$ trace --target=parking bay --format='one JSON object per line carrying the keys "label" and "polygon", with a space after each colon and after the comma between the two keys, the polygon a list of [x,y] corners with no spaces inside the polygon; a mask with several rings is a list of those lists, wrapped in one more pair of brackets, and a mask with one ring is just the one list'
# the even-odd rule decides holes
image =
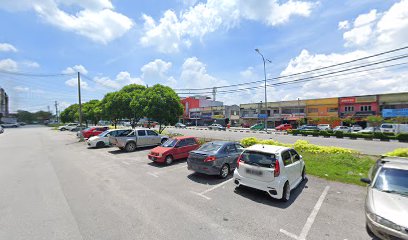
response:
{"label": "parking bay", "polygon": [[[114,148],[88,149],[84,146],[76,146],[78,151],[85,151],[90,154],[96,153],[100,158],[94,164],[106,162],[116,165],[130,177],[134,180],[133,190],[139,193],[144,197],[136,199],[147,203],[150,209],[152,204],[160,208],[160,212],[165,214],[155,220],[166,231],[179,232],[181,237],[191,223],[193,228],[199,222],[205,222],[203,229],[214,229],[205,234],[216,234],[220,231],[229,238],[240,239],[370,239],[365,230],[365,222],[363,207],[366,188],[323,180],[311,176],[296,189],[292,191],[292,198],[287,204],[269,197],[266,193],[248,188],[236,188],[230,177],[224,180],[219,179],[216,177],[193,173],[187,169],[185,161],[179,161],[170,166],[156,164],[147,159],[147,154],[151,149],[142,149],[132,153],[124,153]],[[169,221],[180,219],[182,227],[171,228]],[[221,234],[215,239],[221,238]],[[143,189],[148,191],[143,193]],[[214,230],[218,228],[223,230]]]}

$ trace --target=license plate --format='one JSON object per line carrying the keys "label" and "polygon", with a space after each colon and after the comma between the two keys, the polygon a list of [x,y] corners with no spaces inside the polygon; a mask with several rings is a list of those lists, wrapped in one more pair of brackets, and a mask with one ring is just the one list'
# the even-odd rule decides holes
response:
{"label": "license plate", "polygon": [[253,175],[261,176],[262,175],[262,171],[258,170],[250,169],[246,169],[246,173]]}
{"label": "license plate", "polygon": [[151,156],[149,156],[149,159],[152,160],[156,160],[156,158]]}

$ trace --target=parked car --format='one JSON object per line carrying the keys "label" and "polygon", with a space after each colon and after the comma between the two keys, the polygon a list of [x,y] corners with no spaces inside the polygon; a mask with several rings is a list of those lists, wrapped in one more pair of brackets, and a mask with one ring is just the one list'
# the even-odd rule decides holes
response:
{"label": "parked car", "polygon": [[75,129],[80,126],[79,125],[78,123],[69,123],[67,124],[59,127],[58,130],[63,131],[67,131],[65,130],[72,131],[74,129]]}
{"label": "parked car", "polygon": [[94,148],[99,148],[103,147],[108,146],[110,145],[109,140],[109,136],[119,136],[124,133],[128,133],[126,135],[132,131],[131,129],[113,129],[111,130],[107,130],[99,134],[100,135],[90,137],[87,141],[86,140],[88,146]]}
{"label": "parked car", "polygon": [[239,158],[237,168],[234,173],[234,182],[238,188],[241,185],[265,191],[272,197],[287,201],[290,199],[290,192],[300,184],[305,178],[305,164],[301,156],[294,149],[285,147],[270,145],[265,145],[257,144],[245,149]]}
{"label": "parked car", "polygon": [[333,129],[334,133],[335,131],[350,132],[350,128],[347,126],[337,126]]}
{"label": "parked car", "polygon": [[279,131],[283,131],[292,129],[292,125],[290,124],[282,124],[280,125],[276,127],[275,126],[275,130]]}
{"label": "parked car", "polygon": [[250,128],[250,124],[248,123],[242,123],[241,126],[243,128]]}
{"label": "parked car", "polygon": [[225,132],[226,128],[220,124],[213,123],[215,124],[212,124],[209,126],[208,127],[209,130],[224,130]]}
{"label": "parked car", "polygon": [[184,159],[188,157],[190,152],[200,147],[199,143],[197,139],[193,137],[174,137],[176,138],[169,139],[161,145],[151,150],[152,151],[148,154],[148,158],[153,161],[160,163],[164,163],[168,165],[172,164],[174,160],[180,159]]}
{"label": "parked car", "polygon": [[384,157],[386,158],[379,159],[375,165],[370,170],[368,178],[362,178],[361,181],[368,184],[365,205],[365,213],[367,230],[381,239],[408,239],[408,158]]}
{"label": "parked car", "polygon": [[352,125],[352,127],[350,129],[351,132],[357,132],[363,130],[363,128],[359,125]]}
{"label": "parked car", "polygon": [[127,135],[122,134],[118,136],[109,136],[109,141],[112,145],[117,147],[122,150],[126,150],[128,152],[136,151],[135,150],[140,147],[155,146],[159,145],[167,141],[169,137],[161,135],[152,130],[148,129],[142,129],[138,128],[140,129],[135,129],[130,131]]}
{"label": "parked car", "polygon": [[19,122],[17,123],[21,126],[25,126],[27,124],[24,122]]}
{"label": "parked car", "polygon": [[83,137],[87,139],[88,138],[93,137],[91,136],[96,136],[109,129],[109,127],[105,126],[103,127],[93,127],[87,128],[83,130],[78,132],[78,137],[79,137],[81,133]]}
{"label": "parked car", "polygon": [[330,130],[331,128],[330,124],[318,124],[317,127],[319,130]]}
{"label": "parked car", "polygon": [[264,123],[259,123],[252,125],[250,128],[250,130],[263,130],[265,129],[264,125],[265,127]]}
{"label": "parked car", "polygon": [[321,130],[315,125],[303,125],[298,128],[296,129],[299,130]]}
{"label": "parked car", "polygon": [[187,126],[182,123],[176,123],[175,126],[175,128],[187,128],[185,127]]}
{"label": "parked car", "polygon": [[359,133],[367,133],[380,132],[380,129],[377,127],[368,127],[364,129],[359,131],[357,132]]}
{"label": "parked car", "polygon": [[242,152],[244,148],[243,146],[236,142],[220,141],[216,141],[214,142],[210,142],[203,145],[198,149],[194,151],[190,152],[188,157],[187,162],[188,169],[193,171],[210,175],[217,175],[221,178],[226,178],[230,172],[233,172],[237,165],[237,160],[239,156]]}
{"label": "parked car", "polygon": [[385,123],[380,126],[381,133],[382,132],[392,132],[397,134],[400,133],[408,133],[408,124],[393,124]]}
{"label": "parked car", "polygon": [[4,133],[4,129],[0,124],[0,134],[3,133]]}
{"label": "parked car", "polygon": [[16,123],[3,123],[0,125],[4,128],[16,128],[20,126]]}

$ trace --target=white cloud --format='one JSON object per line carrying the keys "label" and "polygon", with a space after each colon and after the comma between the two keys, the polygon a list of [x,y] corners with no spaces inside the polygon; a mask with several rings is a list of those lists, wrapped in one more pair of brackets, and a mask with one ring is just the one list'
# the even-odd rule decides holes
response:
{"label": "white cloud", "polygon": [[[77,87],[78,85],[78,79],[76,78],[72,78],[68,80],[64,83],[68,86],[73,87]],[[81,88],[86,89],[88,89],[88,83],[85,81],[81,79],[80,82],[80,84]]]}
{"label": "white cloud", "polygon": [[338,29],[340,30],[344,29],[348,29],[350,28],[350,24],[348,20],[344,20],[346,21],[342,21],[338,23]]}
{"label": "white cloud", "polygon": [[23,61],[21,64],[27,67],[32,68],[39,68],[40,66],[40,64],[36,62],[32,61]]}
{"label": "white cloud", "polygon": [[29,92],[30,89],[28,87],[16,86],[15,85],[14,90],[17,92]]}
{"label": "white cloud", "polygon": [[141,77],[144,81],[149,82],[157,82],[163,80],[167,80],[169,77],[167,75],[168,70],[172,67],[172,63],[170,62],[166,62],[160,59],[156,59],[153,61],[148,63],[141,67],[141,71],[142,73]]}
{"label": "white cloud", "polygon": [[16,71],[18,70],[18,66],[17,62],[13,61],[15,60],[9,59],[4,59],[0,60],[0,68],[1,70],[12,71]]}
{"label": "white cloud", "polygon": [[170,53],[179,51],[181,47],[190,47],[193,38],[202,38],[207,34],[215,31],[221,28],[227,29],[236,26],[240,20],[248,20],[259,21],[269,26],[274,26],[286,23],[293,16],[309,16],[315,3],[300,1],[294,1],[290,0],[281,4],[276,0],[259,1],[253,0],[207,0],[206,3],[198,3],[187,10],[182,12],[178,15],[172,10],[165,11],[162,18],[157,23],[151,16],[145,15],[142,16],[144,23],[144,32],[140,40],[141,45],[146,47],[151,46],[155,47],[159,52]]}
{"label": "white cloud", "polygon": [[353,24],[353,28],[350,30],[344,33],[343,36],[344,40],[346,41],[345,46],[361,46],[367,44],[367,43],[371,38],[373,34],[373,30],[372,28],[374,24],[374,22],[377,18],[377,12],[374,8],[374,10],[372,10],[368,13],[359,15],[355,20]]}
{"label": "white cloud", "polygon": [[79,72],[85,75],[89,72],[88,71],[83,65],[76,65],[72,67],[67,67],[66,69],[61,72],[64,74],[74,74],[78,72]]}
{"label": "white cloud", "polygon": [[0,52],[16,52],[18,51],[17,48],[12,45],[8,43],[0,43]]}
{"label": "white cloud", "polygon": [[[63,30],[73,32],[86,37],[93,41],[105,44],[121,36],[131,29],[134,24],[132,20],[126,16],[120,13],[114,11],[114,8],[110,0],[101,0],[103,1],[89,0],[84,1],[76,0],[40,0],[30,1],[26,0],[24,1],[7,1],[2,3],[0,7],[1,8],[11,11],[21,11],[34,10],[39,17],[46,22]],[[61,9],[61,6],[77,6],[82,9],[72,14],[70,14]]]}
{"label": "white cloud", "polygon": [[104,87],[111,88],[117,90],[124,86],[131,84],[137,84],[144,85],[145,83],[139,78],[137,78],[131,77],[130,73],[125,71],[121,71],[123,72],[119,72],[113,80],[108,77],[103,76],[101,77],[95,77],[93,80],[100,85]]}

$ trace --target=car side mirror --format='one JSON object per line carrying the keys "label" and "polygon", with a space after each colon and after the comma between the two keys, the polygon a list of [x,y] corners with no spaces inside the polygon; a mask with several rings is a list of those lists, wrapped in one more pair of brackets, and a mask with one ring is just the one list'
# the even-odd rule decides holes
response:
{"label": "car side mirror", "polygon": [[367,184],[371,184],[371,180],[367,178],[361,178],[360,181]]}
{"label": "car side mirror", "polygon": [[303,158],[302,155],[299,155],[299,157],[302,161]]}

